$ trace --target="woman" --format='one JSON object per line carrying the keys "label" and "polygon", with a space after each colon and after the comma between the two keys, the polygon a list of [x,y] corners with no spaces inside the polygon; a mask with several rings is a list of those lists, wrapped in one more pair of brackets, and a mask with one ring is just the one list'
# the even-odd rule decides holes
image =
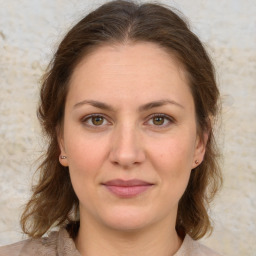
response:
{"label": "woman", "polygon": [[[219,255],[195,241],[211,231],[211,225],[207,211],[208,204],[213,198],[221,183],[221,176],[216,159],[217,153],[213,135],[213,123],[217,115],[219,91],[216,85],[212,63],[198,38],[189,30],[187,25],[175,12],[156,4],[136,4],[129,1],[113,1],[102,6],[88,15],[70,30],[61,43],[44,77],[41,90],[41,98],[38,115],[49,142],[48,150],[40,167],[40,178],[26,207],[21,219],[22,230],[32,238],[0,249],[0,255],[80,255],[84,256],[103,255],[176,255]],[[53,226],[59,229],[42,238]]]}

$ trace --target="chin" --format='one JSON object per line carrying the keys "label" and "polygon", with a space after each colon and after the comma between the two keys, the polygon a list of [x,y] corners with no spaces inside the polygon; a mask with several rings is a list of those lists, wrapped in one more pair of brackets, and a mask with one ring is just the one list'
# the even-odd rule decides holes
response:
{"label": "chin", "polygon": [[137,210],[127,209],[119,209],[121,208],[108,212],[106,211],[103,217],[102,216],[102,220],[106,226],[110,228],[115,230],[127,232],[132,231],[140,230],[149,226],[152,222],[153,224],[154,220],[153,216],[149,216],[146,212]]}

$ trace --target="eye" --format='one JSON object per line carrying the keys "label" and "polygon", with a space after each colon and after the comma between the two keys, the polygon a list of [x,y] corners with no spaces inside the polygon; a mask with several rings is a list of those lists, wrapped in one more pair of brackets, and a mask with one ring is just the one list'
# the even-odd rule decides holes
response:
{"label": "eye", "polygon": [[165,114],[155,114],[150,116],[147,122],[148,124],[153,126],[157,126],[162,127],[160,128],[166,127],[172,123],[174,122],[173,118],[172,118],[169,116]]}
{"label": "eye", "polygon": [[154,126],[155,125],[163,125],[165,121],[166,121],[164,117],[160,116],[157,116],[152,118]]}
{"label": "eye", "polygon": [[101,115],[97,114],[93,114],[93,115],[86,116],[86,117],[82,119],[82,122],[86,124],[88,126],[94,127],[108,125],[109,123],[105,117]]}

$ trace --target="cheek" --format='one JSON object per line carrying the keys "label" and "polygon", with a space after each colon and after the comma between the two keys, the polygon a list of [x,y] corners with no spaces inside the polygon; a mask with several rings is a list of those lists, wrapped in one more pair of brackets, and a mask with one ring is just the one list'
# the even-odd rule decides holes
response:
{"label": "cheek", "polygon": [[187,186],[191,171],[191,165],[193,157],[194,151],[194,146],[193,141],[190,136],[183,136],[179,137],[175,137],[166,139],[154,144],[150,148],[151,161],[160,178],[160,182],[162,183],[164,191],[168,194],[172,194],[178,199],[182,196]]}
{"label": "cheek", "polygon": [[79,173],[82,175],[89,175],[97,172],[100,168],[107,156],[107,148],[108,144],[105,137],[90,135],[86,134],[82,129],[72,133],[67,129],[66,135],[65,146],[68,157],[70,171]]}
{"label": "cheek", "polygon": [[66,150],[68,157],[69,170],[72,184],[76,194],[78,197],[80,202],[84,202],[88,201],[88,198],[94,198],[95,194],[94,195],[95,188],[98,184],[99,175],[105,160],[106,156],[106,144],[101,140],[96,140],[82,134],[77,133],[72,136],[68,136],[65,138],[71,138],[66,140]]}
{"label": "cheek", "polygon": [[169,138],[165,140],[160,141],[162,142],[154,143],[150,148],[150,153],[156,165],[162,165],[163,168],[172,169],[175,175],[177,172],[177,176],[183,169],[188,169],[190,170],[193,157],[194,153],[194,145],[191,140],[191,138],[175,139]]}

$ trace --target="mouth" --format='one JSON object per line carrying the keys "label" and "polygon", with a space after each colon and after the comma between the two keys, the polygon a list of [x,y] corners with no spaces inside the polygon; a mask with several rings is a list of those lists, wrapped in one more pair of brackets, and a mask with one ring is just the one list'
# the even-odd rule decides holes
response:
{"label": "mouth", "polygon": [[125,180],[117,179],[115,180],[111,180],[107,182],[102,184],[103,185],[107,188],[110,192],[119,197],[125,198],[129,198],[134,197],[141,194],[146,191],[150,189],[154,184],[144,181],[135,179],[131,180]]}

